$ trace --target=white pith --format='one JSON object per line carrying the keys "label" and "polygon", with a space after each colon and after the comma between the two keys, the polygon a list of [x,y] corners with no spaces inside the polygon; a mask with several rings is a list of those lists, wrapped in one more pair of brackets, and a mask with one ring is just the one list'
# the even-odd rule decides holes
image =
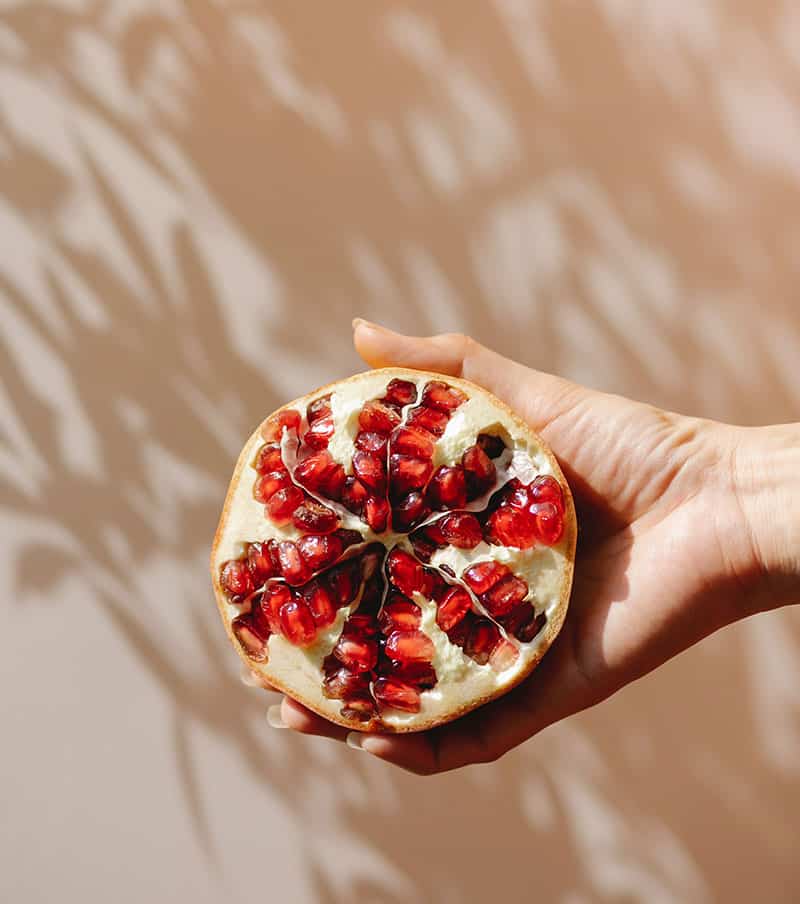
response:
{"label": "white pith", "polygon": [[[521,654],[512,666],[499,674],[489,664],[480,665],[463,653],[436,625],[436,604],[415,593],[415,600],[423,610],[422,630],[433,640],[437,685],[421,694],[421,708],[417,714],[385,709],[380,715],[384,725],[407,730],[415,725],[443,720],[472,700],[487,698],[509,684],[536,659],[547,632],[543,631],[529,643],[517,643]],[[478,433],[500,433],[513,450],[498,461],[498,487],[515,475],[528,484],[537,475],[554,473],[548,455],[517,422],[485,393],[468,391],[469,398],[452,414],[443,436],[436,442],[434,466],[458,464],[464,451],[475,443]],[[528,584],[537,613],[545,612],[549,621],[558,606],[570,568],[566,535],[555,547],[536,547],[526,550],[488,545],[483,541],[472,551],[450,547],[435,552],[431,560],[431,566],[449,565],[459,578],[471,563],[492,558],[505,564]],[[276,681],[303,700],[313,700],[317,712],[333,717],[340,714],[342,701],[325,699],[321,689],[323,660],[330,654],[349,613],[357,608],[357,602],[340,610],[333,625],[321,630],[312,646],[300,649],[279,635],[269,637],[267,661],[250,663],[268,681]],[[217,573],[225,561],[242,556],[246,542],[293,539],[303,536],[294,526],[277,527],[264,515],[264,506],[252,497],[256,473],[250,465],[263,441],[258,432],[248,443],[244,453],[245,467],[232,491],[212,565]],[[304,416],[307,403],[330,391],[335,430],[327,451],[351,473],[354,437],[358,431],[358,415],[365,401],[383,396],[390,377],[377,371],[311,394],[298,402],[296,407]],[[361,519],[340,506],[334,506],[344,527],[358,530],[366,541],[378,540],[389,549],[397,543],[410,551],[407,534],[373,533]],[[410,371],[397,375],[416,383],[420,395],[430,377]],[[242,610],[228,603],[225,615],[231,622]],[[484,503],[479,500],[466,508],[480,508]]]}

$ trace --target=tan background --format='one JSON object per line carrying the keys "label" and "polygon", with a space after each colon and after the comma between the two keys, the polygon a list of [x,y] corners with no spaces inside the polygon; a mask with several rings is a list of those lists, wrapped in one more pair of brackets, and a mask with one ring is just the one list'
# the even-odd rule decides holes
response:
{"label": "tan background", "polygon": [[362,314],[410,331],[467,330],[510,355],[586,382],[686,411],[748,423],[798,419],[800,342],[800,11],[794,0],[563,0],[319,2],[32,1],[0,4],[0,481],[0,577],[5,617],[0,639],[0,899],[17,902],[255,901],[328,902],[787,902],[800,900],[800,624],[796,612],[776,613],[726,631],[601,707],[546,732],[497,764],[434,779],[414,779],[342,747],[270,730],[262,719],[267,699],[241,685],[209,594],[205,560],[228,475],[241,442],[261,416],[285,399],[359,367],[349,342],[349,318]]}

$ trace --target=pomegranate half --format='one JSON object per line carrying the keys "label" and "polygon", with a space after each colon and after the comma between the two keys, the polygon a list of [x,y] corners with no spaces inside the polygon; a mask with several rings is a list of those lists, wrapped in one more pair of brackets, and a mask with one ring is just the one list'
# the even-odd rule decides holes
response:
{"label": "pomegranate half", "polygon": [[230,638],[248,666],[274,686],[334,722],[358,730],[398,732],[424,730],[456,718],[509,691],[531,673],[557,635],[565,615],[571,586],[577,529],[572,496],[554,456],[527,425],[489,392],[464,380],[421,371],[390,368],[363,373],[316,390],[271,414],[248,440],[237,463],[213,546],[211,566],[217,603]]}

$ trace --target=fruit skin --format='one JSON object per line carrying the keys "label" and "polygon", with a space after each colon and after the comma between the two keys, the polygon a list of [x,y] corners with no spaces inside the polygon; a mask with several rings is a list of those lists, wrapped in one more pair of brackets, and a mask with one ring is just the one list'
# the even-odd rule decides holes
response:
{"label": "fruit skin", "polygon": [[[277,689],[301,701],[309,708],[331,721],[353,730],[395,733],[426,730],[457,718],[505,694],[530,674],[544,655],[560,629],[566,613],[572,578],[577,531],[574,506],[569,488],[554,456],[529,426],[503,403],[490,396],[491,400],[520,435],[529,437],[541,448],[562,488],[564,497],[564,532],[559,544],[565,560],[560,597],[539,637],[540,641],[529,664],[505,685],[494,692],[466,702],[440,718],[396,725],[380,722],[376,712],[368,713],[364,721],[342,715],[339,710],[340,701],[327,701],[322,696],[320,683],[293,686],[284,676],[270,672],[268,664],[257,663],[247,659],[233,638],[228,611],[228,602],[219,584],[219,569],[224,560],[234,557],[229,554],[223,558],[219,554],[234,495],[240,479],[249,472],[250,487],[254,474],[251,465],[258,449],[264,442],[261,424],[246,444],[237,463],[214,540],[211,557],[212,577],[217,604],[226,630],[234,646],[247,666],[261,674]],[[482,389],[462,379],[421,371],[412,371],[401,368],[385,368],[353,376],[346,381],[321,388],[289,403],[279,410],[290,409],[304,411],[308,400],[338,387],[344,383],[380,376],[388,383],[391,379],[412,379],[444,381],[472,395],[490,395]]]}

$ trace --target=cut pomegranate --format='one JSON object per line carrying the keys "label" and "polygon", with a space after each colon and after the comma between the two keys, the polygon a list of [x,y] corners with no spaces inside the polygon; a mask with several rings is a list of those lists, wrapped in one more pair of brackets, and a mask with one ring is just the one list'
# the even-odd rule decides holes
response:
{"label": "cut pomegranate", "polygon": [[[238,651],[254,674],[323,715],[353,730],[404,731],[432,728],[506,692],[529,674],[562,623],[570,584],[576,532],[571,495],[554,458],[525,424],[483,390],[459,379],[409,370],[372,371],[299,400],[268,418],[248,443],[237,470],[213,549],[213,575],[218,602]],[[551,547],[545,569],[537,567],[543,545]],[[469,399],[478,403],[460,412]]]}

